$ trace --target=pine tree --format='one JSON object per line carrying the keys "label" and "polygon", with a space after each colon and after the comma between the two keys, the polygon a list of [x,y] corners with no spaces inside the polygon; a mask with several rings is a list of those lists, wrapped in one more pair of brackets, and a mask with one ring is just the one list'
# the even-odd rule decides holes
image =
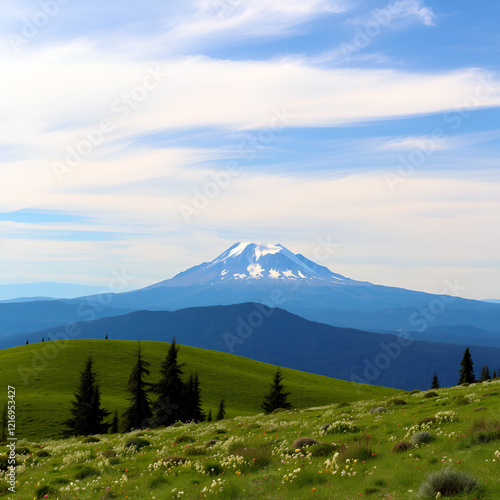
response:
{"label": "pine tree", "polygon": [[44,339],[43,337],[41,342],[44,343]]}
{"label": "pine tree", "polygon": [[217,421],[223,420],[225,416],[226,411],[225,410],[224,399],[222,398],[219,405],[219,409],[216,418]]}
{"label": "pine tree", "polygon": [[105,339],[106,340],[108,340],[108,334],[106,334]]}
{"label": "pine tree", "polygon": [[116,409],[114,415],[111,425],[110,430],[111,435],[112,434],[117,434],[119,431],[119,423],[118,412]]}
{"label": "pine tree", "polygon": [[461,367],[460,371],[460,375],[458,384],[460,385],[466,383],[475,383],[475,377],[473,369],[473,364],[469,349],[467,346],[464,355],[460,365]]}
{"label": "pine tree", "polygon": [[160,370],[161,379],[154,387],[154,391],[159,395],[154,404],[152,423],[154,427],[161,425],[168,426],[184,418],[184,404],[185,387],[181,377],[183,373],[182,368],[185,364],[179,364],[177,360],[179,348],[177,346],[174,338],[167,353],[165,360],[162,363]]}
{"label": "pine tree", "polygon": [[431,389],[438,389],[440,388],[440,384],[438,379],[437,372],[435,372],[435,374],[432,380],[431,387]]}
{"label": "pine tree", "polygon": [[185,387],[185,420],[188,421],[194,420],[196,422],[201,422],[206,419],[201,407],[201,394],[198,376],[196,372],[195,376],[191,375]]}
{"label": "pine tree", "polygon": [[261,407],[265,412],[270,413],[278,408],[289,409],[293,407],[287,400],[289,393],[284,391],[284,385],[282,384],[283,376],[279,367],[274,375],[269,394],[265,397],[264,401],[261,406]]}
{"label": "pine tree", "polygon": [[1,416],[0,431],[1,432],[0,439],[1,442],[5,442],[7,437],[6,435],[8,424],[8,407],[7,403],[6,403],[3,408]]}
{"label": "pine tree", "polygon": [[212,422],[212,413],[210,408],[207,418],[207,422]]}
{"label": "pine tree", "polygon": [[27,338],[25,346],[26,345],[28,345],[29,344],[29,340]]}
{"label": "pine tree", "polygon": [[128,399],[130,405],[125,411],[123,415],[123,428],[124,432],[129,432],[133,430],[143,429],[149,426],[149,422],[152,416],[151,406],[151,402],[147,393],[151,386],[150,384],[144,381],[144,376],[149,375],[150,371],[148,369],[150,363],[144,360],[142,356],[141,346],[139,341],[139,346],[137,352],[137,360],[135,365],[132,369],[128,382],[127,390],[131,395]]}
{"label": "pine tree", "polygon": [[497,377],[496,370],[494,370],[492,377],[492,379],[496,379]]}
{"label": "pine tree", "polygon": [[83,370],[80,374],[80,383],[74,395],[75,399],[72,403],[71,416],[65,423],[67,429],[65,432],[66,436],[72,436],[89,435],[106,433],[110,425],[103,420],[111,413],[101,407],[99,386],[96,381],[96,374],[93,369],[93,359],[89,356]]}
{"label": "pine tree", "polygon": [[486,365],[484,365],[481,371],[480,378],[479,376],[479,381],[482,382],[487,380],[491,380],[491,376],[489,371],[489,367]]}

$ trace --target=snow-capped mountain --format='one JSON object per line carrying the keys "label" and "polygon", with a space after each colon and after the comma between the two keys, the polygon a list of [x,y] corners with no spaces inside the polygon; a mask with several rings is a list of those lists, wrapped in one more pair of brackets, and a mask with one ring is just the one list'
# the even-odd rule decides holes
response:
{"label": "snow-capped mountain", "polygon": [[156,284],[149,288],[154,288],[162,286],[180,286],[199,285],[248,281],[274,282],[299,280],[309,282],[313,281],[328,284],[344,285],[352,280],[331,272],[328,268],[319,265],[299,254],[295,254],[280,244],[268,244],[241,242],[232,246],[213,260],[191,268],[177,275],[173,278]]}

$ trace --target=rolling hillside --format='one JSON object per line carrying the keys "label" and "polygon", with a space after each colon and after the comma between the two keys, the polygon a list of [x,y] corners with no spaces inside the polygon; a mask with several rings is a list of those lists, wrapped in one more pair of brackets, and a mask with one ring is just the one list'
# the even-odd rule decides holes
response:
{"label": "rolling hillside", "polygon": [[[121,412],[125,407],[127,395],[125,389],[131,367],[135,361],[136,342],[112,340],[71,340],[66,342],[54,341],[19,347],[0,351],[0,380],[3,386],[12,385],[17,389],[17,411],[18,421],[17,436],[33,439],[61,436],[62,423],[68,415],[70,404],[84,361],[90,352],[93,356],[101,385],[103,406],[109,410]],[[203,408],[214,412],[221,398],[225,397],[228,417],[261,413],[260,406],[276,367],[236,356],[182,345],[179,352],[180,363],[186,363],[185,374],[198,372],[201,384]],[[288,369],[284,369],[285,384],[291,392],[290,400],[295,407],[300,408],[337,402],[389,396],[397,391],[374,386],[356,385],[347,382]],[[161,342],[141,342],[145,359],[151,363],[151,382],[157,381],[160,364],[167,352],[168,344]],[[6,393],[0,396],[0,406],[4,405]]]}
{"label": "rolling hillside", "polygon": [[[104,339],[107,333],[111,339],[138,340],[136,339],[170,341],[174,335],[181,344],[235,354],[263,362],[345,380],[363,381],[367,383],[407,390],[428,388],[433,375],[437,370],[442,386],[451,386],[457,383],[459,366],[466,345],[470,345],[473,359],[478,373],[485,363],[492,371],[500,369],[500,349],[474,346],[470,344],[444,344],[414,340],[403,342],[402,348],[396,336],[373,333],[312,322],[278,308],[271,309],[259,304],[246,303],[229,306],[217,306],[186,309],[172,312],[164,311],[140,311],[116,317],[78,323],[78,338]],[[38,342],[49,337],[54,339],[66,329],[62,327],[28,335],[30,342]],[[17,344],[24,344],[26,336],[19,336]]]}

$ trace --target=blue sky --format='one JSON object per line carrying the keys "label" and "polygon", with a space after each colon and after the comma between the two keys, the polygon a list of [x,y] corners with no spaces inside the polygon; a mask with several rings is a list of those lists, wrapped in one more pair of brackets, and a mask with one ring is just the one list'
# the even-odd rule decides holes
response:
{"label": "blue sky", "polygon": [[373,1],[325,0],[209,0],[126,2],[81,2],[20,0],[5,7],[0,23],[0,177],[0,282],[6,284],[55,281],[104,286],[117,270],[127,270],[131,290],[168,278],[190,266],[212,259],[236,241],[278,242],[312,259],[323,240],[337,243],[321,264],[355,279],[440,293],[449,279],[465,286],[464,297],[500,299],[500,242],[499,107],[500,3],[489,0],[477,5],[467,1],[444,2],[420,0]]}

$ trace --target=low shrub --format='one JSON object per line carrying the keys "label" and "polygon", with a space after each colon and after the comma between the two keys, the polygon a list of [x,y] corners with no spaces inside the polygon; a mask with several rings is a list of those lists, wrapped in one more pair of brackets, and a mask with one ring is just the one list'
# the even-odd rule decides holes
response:
{"label": "low shrub", "polygon": [[155,489],[165,485],[169,483],[169,481],[164,475],[160,475],[160,474],[153,477],[149,480],[149,488],[151,489]]}
{"label": "low shrub", "polygon": [[454,404],[458,406],[461,406],[469,404],[469,399],[463,396],[456,396],[454,399]]}
{"label": "low shrub", "polygon": [[75,479],[82,480],[88,477],[99,475],[99,472],[91,467],[86,466],[82,468],[75,474]]}
{"label": "low shrub", "polygon": [[181,436],[177,436],[174,440],[174,443],[178,444],[181,443],[192,443],[196,441],[196,439],[191,436],[187,435],[179,435]]}
{"label": "low shrub", "polygon": [[422,484],[419,490],[419,495],[428,498],[436,498],[437,496],[448,497],[471,491],[475,489],[479,486],[478,481],[470,474],[464,471],[455,471],[450,469],[447,469],[430,474]]}
{"label": "low shrub", "polygon": [[482,419],[475,420],[472,425],[470,431],[472,435],[472,442],[475,444],[483,444],[500,439],[500,422],[496,420],[492,419],[488,419],[480,418]]}
{"label": "low shrub", "polygon": [[241,445],[235,449],[232,454],[236,456],[240,456],[243,457],[249,466],[254,467],[261,469],[267,466],[271,463],[272,457],[272,449],[270,445],[255,446],[247,447]]}
{"label": "low shrub", "polygon": [[[9,457],[6,455],[0,455],[0,471],[7,471],[9,466]],[[15,464],[16,466],[20,464],[19,463],[16,459]]]}
{"label": "low shrub", "polygon": [[223,468],[222,467],[219,463],[213,462],[207,462],[204,466],[204,471],[211,476],[215,476],[219,475],[223,472]]}
{"label": "low shrub", "polygon": [[298,438],[293,442],[292,446],[296,449],[302,449],[302,448],[310,446],[319,444],[319,442],[311,438]]}
{"label": "low shrub", "polygon": [[418,423],[420,426],[428,424],[432,424],[436,422],[437,421],[435,417],[426,417],[422,419],[421,419]]}
{"label": "low shrub", "polygon": [[171,425],[171,427],[181,427],[185,425],[183,422],[178,421]]}
{"label": "low shrub", "polygon": [[206,441],[205,445],[206,447],[210,447],[214,446],[217,442],[220,442],[216,439],[211,439],[207,441]]}
{"label": "low shrub", "polygon": [[109,449],[110,450],[105,450],[101,453],[104,458],[109,458],[116,457],[117,453],[113,450]]}
{"label": "low shrub", "polygon": [[319,444],[310,446],[307,451],[309,453],[314,457],[318,457],[329,456],[336,452],[338,448],[337,445],[328,443],[321,443]]}
{"label": "low shrub", "polygon": [[96,443],[100,442],[100,439],[94,436],[86,436],[82,441],[82,443]]}
{"label": "low shrub", "polygon": [[31,453],[30,449],[26,447],[19,447],[15,448],[15,453],[18,455],[30,455]]}
{"label": "low shrub", "polygon": [[412,444],[407,442],[398,442],[400,443],[396,443],[392,448],[392,452],[395,453],[397,453],[404,452],[411,448],[412,448]]}
{"label": "low shrub", "polygon": [[288,411],[287,409],[283,408],[277,408],[271,412],[271,414],[275,414],[284,412]]}
{"label": "low shrub", "polygon": [[227,433],[227,430],[222,428],[219,428],[214,431],[215,436],[216,435],[225,434]]}
{"label": "low shrub", "polygon": [[151,444],[149,441],[143,438],[139,437],[132,437],[127,440],[125,444],[126,447],[135,447],[136,449],[140,449],[144,447],[150,446]]}
{"label": "low shrub", "polygon": [[59,492],[58,491],[49,485],[44,485],[35,489],[34,493],[36,498],[40,498],[51,497],[49,496],[54,495]]}
{"label": "low shrub", "polygon": [[421,391],[417,389],[412,390],[409,394],[411,395],[418,394],[421,392]]}
{"label": "low shrub", "polygon": [[40,458],[50,457],[51,455],[49,451],[45,450],[40,450],[36,452],[36,456]]}
{"label": "low shrub", "polygon": [[336,408],[342,408],[351,406],[351,404],[347,402],[343,401],[341,402],[339,402],[336,406]]}
{"label": "low shrub", "polygon": [[72,481],[66,477],[56,477],[51,480],[51,483],[57,485],[65,485],[70,483]]}
{"label": "low shrub", "polygon": [[440,395],[437,392],[433,391],[429,391],[425,393],[424,393],[423,397],[427,399],[428,398],[438,397]]}
{"label": "low shrub", "polygon": [[188,455],[194,456],[205,455],[207,450],[203,447],[197,446],[199,447],[193,446],[189,446],[183,451]]}
{"label": "low shrub", "polygon": [[354,440],[350,442],[347,446],[341,448],[339,452],[339,458],[341,462],[345,462],[349,459],[350,460],[366,460],[370,459],[375,456],[375,452],[372,446],[372,442],[371,438],[367,436],[364,436],[360,439]]}
{"label": "low shrub", "polygon": [[389,400],[388,400],[386,404],[389,405],[405,405],[408,403],[404,400],[399,398],[393,398]]}
{"label": "low shrub", "polygon": [[410,441],[413,444],[417,445],[430,443],[434,438],[433,437],[429,432],[423,431],[419,431],[421,432],[417,432],[411,436]]}
{"label": "low shrub", "polygon": [[482,411],[487,410],[487,408],[483,406],[478,406],[480,407],[476,407],[474,410],[474,412]]}
{"label": "low shrub", "polygon": [[123,461],[119,458],[117,457],[113,457],[108,459],[109,464],[113,466],[116,465],[123,463],[121,462]]}

